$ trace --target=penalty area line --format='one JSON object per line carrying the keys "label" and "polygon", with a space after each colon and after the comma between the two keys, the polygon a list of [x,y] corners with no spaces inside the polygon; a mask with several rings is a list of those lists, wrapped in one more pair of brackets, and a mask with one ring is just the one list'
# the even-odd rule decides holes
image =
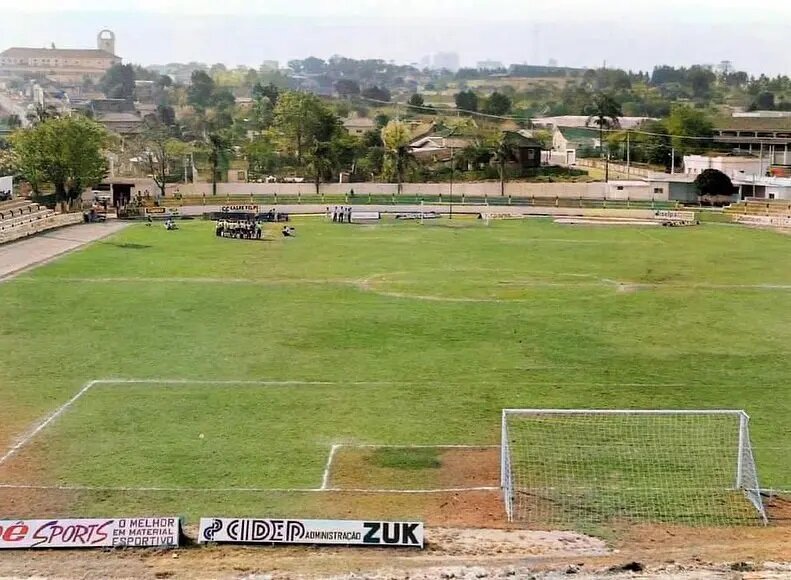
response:
{"label": "penalty area line", "polygon": [[26,445],[37,435],[60,416],[89,390],[100,381],[92,380],[87,383],[72,397],[65,403],[59,407],[42,421],[33,427],[27,434],[23,436],[0,457],[0,467],[22,448]]}
{"label": "penalty area line", "polygon": [[221,488],[158,487],[142,487],[63,485],[0,484],[0,490],[70,491],[83,492],[111,492],[170,493],[314,493],[346,493],[369,494],[431,494],[499,491],[500,487],[493,486],[461,487],[417,489],[387,489],[365,488]]}

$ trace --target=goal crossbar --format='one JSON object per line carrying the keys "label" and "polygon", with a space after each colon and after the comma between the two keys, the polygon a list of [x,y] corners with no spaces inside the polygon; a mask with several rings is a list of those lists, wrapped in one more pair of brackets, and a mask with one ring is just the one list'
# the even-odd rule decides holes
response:
{"label": "goal crossbar", "polygon": [[749,435],[749,416],[744,410],[724,409],[509,409],[502,410],[501,447],[501,487],[509,521],[517,521],[575,525],[617,519],[723,525],[767,521]]}

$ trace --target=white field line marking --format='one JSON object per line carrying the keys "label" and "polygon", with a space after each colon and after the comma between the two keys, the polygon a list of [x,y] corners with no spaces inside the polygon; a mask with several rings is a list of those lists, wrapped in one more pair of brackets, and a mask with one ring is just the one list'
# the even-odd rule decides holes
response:
{"label": "white field line marking", "polygon": [[[503,299],[479,297],[453,297],[437,295],[425,295],[394,291],[377,287],[373,280],[385,278],[385,275],[379,275],[360,280],[348,279],[257,279],[235,278],[177,277],[150,278],[146,277],[121,277],[87,278],[74,277],[20,278],[29,281],[49,281],[99,284],[139,282],[144,283],[176,283],[278,286],[306,284],[311,285],[334,285],[345,286],[369,293],[385,297],[426,301],[458,303],[516,303],[533,302],[528,299]],[[791,292],[791,284],[770,283],[745,284],[662,282],[636,282],[600,278],[589,282],[558,282],[533,280],[498,282],[500,286],[532,288],[575,288],[606,287],[644,289],[724,290],[749,290]],[[401,282],[408,282],[402,278]]]}
{"label": "white field line marking", "polygon": [[487,491],[500,491],[499,487],[492,486],[419,489],[381,489],[359,488],[200,488],[178,487],[119,487],[68,485],[38,485],[16,484],[0,484],[0,489],[12,489],[46,491],[69,491],[108,492],[183,493],[187,492],[202,493],[349,493],[372,494],[423,494],[456,493]]}
{"label": "white field line marking", "polygon": [[414,449],[429,449],[433,448],[440,449],[483,449],[496,448],[498,449],[502,446],[491,444],[482,444],[480,445],[472,444],[388,444],[343,444],[336,447],[353,448],[375,448]]}
{"label": "white field line marking", "polygon": [[332,464],[333,459],[337,451],[341,445],[333,444],[330,450],[323,474],[322,480],[321,489],[327,489],[329,485],[329,482]]}
{"label": "white field line marking", "polygon": [[99,381],[88,381],[74,396],[48,416],[25,435],[23,436],[0,457],[0,466],[4,463],[28,443],[38,434],[62,414]]}

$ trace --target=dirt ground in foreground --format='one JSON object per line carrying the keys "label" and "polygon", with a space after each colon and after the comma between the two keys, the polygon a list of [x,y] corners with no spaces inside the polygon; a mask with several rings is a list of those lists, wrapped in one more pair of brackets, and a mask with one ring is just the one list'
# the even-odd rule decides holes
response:
{"label": "dirt ground in foreground", "polygon": [[[186,546],[177,550],[37,551],[11,551],[0,553],[0,578],[206,578],[263,579],[300,578],[436,580],[454,578],[591,578],[676,578],[680,579],[775,580],[791,578],[791,564],[791,501],[776,499],[769,504],[774,523],[768,527],[696,528],[645,525],[603,530],[602,539],[572,532],[527,530],[508,525],[503,519],[498,493],[472,492],[436,496],[333,494],[323,495],[318,508],[327,511],[328,517],[346,518],[373,512],[386,517],[419,507],[427,524],[425,550],[404,549],[247,546]],[[195,538],[197,531],[193,523],[185,528],[187,537]],[[45,506],[46,493],[35,504]],[[0,493],[0,505],[7,505]]]}
{"label": "dirt ground in foreground", "polygon": [[189,547],[174,551],[149,550],[5,552],[0,559],[0,577],[97,578],[353,578],[411,579],[568,577],[572,574],[579,578],[720,578],[748,580],[791,578],[791,558],[791,528],[774,526],[766,528],[714,530],[655,527],[644,526],[632,529],[621,539],[609,542],[570,532],[444,528],[428,528],[426,550],[289,547]]}

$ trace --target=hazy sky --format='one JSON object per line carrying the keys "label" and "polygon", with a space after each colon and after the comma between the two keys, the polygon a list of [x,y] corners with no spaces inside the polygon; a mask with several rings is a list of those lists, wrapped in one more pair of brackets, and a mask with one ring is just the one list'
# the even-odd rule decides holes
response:
{"label": "hazy sky", "polygon": [[791,20],[791,0],[613,0],[554,0],[546,2],[519,0],[31,0],[0,0],[0,47],[31,46],[94,47],[97,30],[107,27],[117,32],[117,53],[127,61],[147,64],[189,60],[255,65],[268,58],[285,62],[291,58],[339,54],[357,58],[370,57],[409,63],[419,61],[422,56],[440,51],[458,52],[464,65],[486,59],[545,64],[551,57],[568,66],[600,66],[605,59],[609,65],[644,70],[656,64],[715,63],[725,59],[752,73],[791,74],[787,37]]}

